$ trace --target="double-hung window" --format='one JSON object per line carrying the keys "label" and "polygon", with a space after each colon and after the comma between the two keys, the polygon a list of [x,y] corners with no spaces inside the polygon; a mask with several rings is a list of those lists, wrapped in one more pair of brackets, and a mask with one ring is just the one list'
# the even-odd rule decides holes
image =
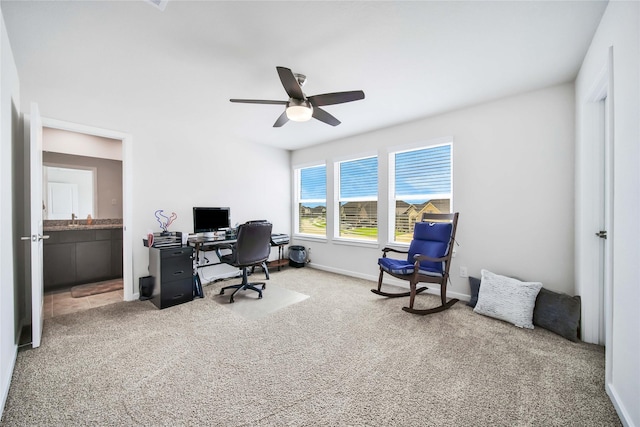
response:
{"label": "double-hung window", "polygon": [[297,219],[295,232],[298,234],[304,234],[326,237],[326,165],[320,165],[311,167],[296,169],[295,171],[297,187],[296,192]]}
{"label": "double-hung window", "polygon": [[446,143],[439,145],[390,153],[390,177],[392,181],[390,188],[393,193],[392,198],[395,205],[390,208],[391,214],[389,223],[393,228],[391,236],[393,241],[406,244],[412,240],[414,224],[420,221],[423,213],[450,213],[452,204],[452,143]]}
{"label": "double-hung window", "polygon": [[336,237],[373,241],[377,241],[378,235],[377,207],[378,183],[378,157],[368,157],[354,160],[338,162],[336,169],[338,186],[337,190],[336,217],[338,218],[336,230]]}

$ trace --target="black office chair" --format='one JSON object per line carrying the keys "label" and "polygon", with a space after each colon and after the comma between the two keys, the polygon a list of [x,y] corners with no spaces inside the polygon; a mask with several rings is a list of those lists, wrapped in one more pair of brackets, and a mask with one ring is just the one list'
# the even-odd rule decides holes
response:
{"label": "black office chair", "polygon": [[[271,238],[272,224],[266,221],[251,221],[238,226],[237,243],[230,245],[222,245],[217,248],[216,252],[221,262],[237,267],[242,269],[243,276],[241,284],[234,285],[223,287],[220,291],[220,295],[223,295],[225,290],[230,289],[235,289],[230,298],[230,303],[234,303],[234,296],[238,291],[248,289],[258,292],[258,298],[262,298],[262,292],[266,287],[266,283],[262,282],[249,283],[247,269],[260,264],[265,271],[266,279],[269,278],[266,262],[269,256],[271,247],[270,242]],[[225,249],[229,249],[232,252],[224,255],[220,252]],[[255,285],[263,285],[261,290]]]}

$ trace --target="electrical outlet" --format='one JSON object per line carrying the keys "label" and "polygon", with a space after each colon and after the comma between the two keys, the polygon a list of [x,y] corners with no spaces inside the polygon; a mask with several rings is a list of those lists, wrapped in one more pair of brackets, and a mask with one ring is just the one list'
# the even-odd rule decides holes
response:
{"label": "electrical outlet", "polygon": [[461,266],[459,268],[459,276],[463,278],[468,278],[468,272],[467,267]]}

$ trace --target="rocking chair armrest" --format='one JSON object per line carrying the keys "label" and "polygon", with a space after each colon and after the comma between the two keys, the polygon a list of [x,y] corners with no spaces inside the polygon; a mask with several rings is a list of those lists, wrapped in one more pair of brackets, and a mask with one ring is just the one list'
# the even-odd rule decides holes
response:
{"label": "rocking chair armrest", "polygon": [[408,253],[408,251],[404,251],[388,247],[386,247],[382,249],[384,259],[385,258],[386,258],[388,252],[393,252],[397,253],[406,254]]}
{"label": "rocking chair armrest", "polygon": [[436,258],[426,255],[417,254],[415,255],[414,256],[414,260],[419,263],[419,262],[423,261],[438,262],[443,262],[447,260],[447,257],[444,257]]}

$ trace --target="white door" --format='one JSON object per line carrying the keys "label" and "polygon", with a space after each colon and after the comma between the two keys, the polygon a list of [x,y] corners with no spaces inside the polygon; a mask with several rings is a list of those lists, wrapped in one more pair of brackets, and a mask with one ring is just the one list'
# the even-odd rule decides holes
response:
{"label": "white door", "polygon": [[613,196],[614,164],[613,156],[614,150],[614,141],[612,127],[612,114],[609,97],[604,99],[605,113],[604,127],[605,131],[604,144],[604,184],[603,229],[606,233],[604,243],[602,266],[603,274],[602,278],[603,296],[603,323],[600,328],[604,330],[599,337],[600,343],[605,345],[605,380],[607,385],[611,382],[612,376],[613,332],[613,264],[614,260],[613,249],[613,231],[615,226],[613,219]]}
{"label": "white door", "polygon": [[43,235],[42,158],[42,123],[37,103],[31,103],[30,132],[30,226],[31,234],[30,238],[31,244],[31,282],[32,304],[32,348],[40,347],[43,325],[43,246],[42,239],[49,237]]}
{"label": "white door", "polygon": [[612,259],[611,239],[612,201],[611,197],[612,191],[612,149],[610,137],[610,126],[608,113],[609,111],[609,101],[608,97],[601,101],[603,116],[603,127],[602,144],[601,148],[602,152],[601,188],[602,196],[601,200],[602,204],[602,208],[600,220],[600,230],[596,234],[601,238],[600,253],[600,302],[599,325],[598,344],[606,346],[607,342],[608,329],[608,316],[613,313],[607,313],[611,309],[610,302],[610,295],[612,283],[611,273]]}

